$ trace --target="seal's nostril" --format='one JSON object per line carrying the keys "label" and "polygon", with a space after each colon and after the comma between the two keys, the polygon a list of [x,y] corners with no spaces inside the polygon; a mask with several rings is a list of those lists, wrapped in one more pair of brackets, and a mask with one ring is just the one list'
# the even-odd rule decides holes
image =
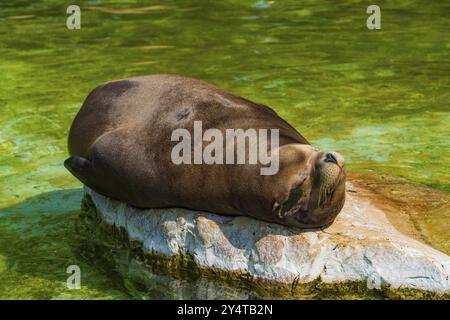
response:
{"label": "seal's nostril", "polygon": [[327,153],[326,155],[325,162],[331,162],[337,164],[337,161],[335,157],[332,153]]}

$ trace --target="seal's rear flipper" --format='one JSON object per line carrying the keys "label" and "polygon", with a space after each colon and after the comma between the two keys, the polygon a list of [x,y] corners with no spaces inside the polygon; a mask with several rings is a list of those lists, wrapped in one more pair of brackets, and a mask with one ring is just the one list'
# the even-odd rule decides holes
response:
{"label": "seal's rear flipper", "polygon": [[86,185],[91,185],[89,183],[92,179],[92,170],[93,170],[91,161],[85,158],[78,156],[72,156],[64,161],[64,166],[79,180]]}

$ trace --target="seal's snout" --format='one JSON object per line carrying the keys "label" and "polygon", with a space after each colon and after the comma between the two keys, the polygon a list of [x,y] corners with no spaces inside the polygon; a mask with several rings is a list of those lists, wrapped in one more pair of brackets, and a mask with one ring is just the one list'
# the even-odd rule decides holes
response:
{"label": "seal's snout", "polygon": [[299,226],[316,228],[328,225],[333,221],[343,207],[345,200],[345,187],[346,173],[344,159],[338,152],[325,152],[317,151],[315,167],[311,172],[311,189],[304,192],[309,197],[305,197],[301,203],[307,202],[306,208],[297,206],[293,209],[302,209],[297,211],[291,210],[288,215],[288,219],[292,220],[296,220]]}
{"label": "seal's snout", "polygon": [[337,161],[335,157],[332,153],[327,153],[325,158],[325,162],[329,162],[337,164]]}
{"label": "seal's snout", "polygon": [[325,154],[323,160],[324,162],[329,163],[335,164],[341,168],[345,165],[345,163],[344,159],[339,153],[335,152],[329,152]]}
{"label": "seal's snout", "polygon": [[309,176],[303,175],[305,178],[300,185],[295,185],[289,194],[288,200],[282,204],[280,217],[284,220],[286,224],[293,225],[302,228],[320,228],[328,225],[332,223],[343,207],[345,200],[345,192],[346,170],[343,156],[336,152],[325,152],[315,149],[310,155],[310,159],[313,166],[309,172]]}

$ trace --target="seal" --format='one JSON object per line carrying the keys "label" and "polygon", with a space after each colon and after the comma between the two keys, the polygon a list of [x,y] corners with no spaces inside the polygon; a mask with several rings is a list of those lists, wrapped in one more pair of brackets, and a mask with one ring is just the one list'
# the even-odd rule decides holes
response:
{"label": "seal", "polygon": [[[213,85],[203,81],[179,75],[159,74],[132,78],[110,82],[97,87],[89,94],[75,118],[69,131],[68,148],[71,156],[64,163],[67,169],[84,184],[101,194],[139,208],[157,208],[180,207],[226,215],[240,215],[300,228],[315,228],[331,224],[344,205],[345,197],[345,165],[342,156],[335,152],[323,152],[309,144],[305,138],[270,108],[224,91]],[[194,125],[200,120],[204,130],[213,129],[224,134],[230,129],[278,130],[278,142],[271,138],[268,144],[271,155],[277,154],[278,168],[275,174],[268,175],[260,174],[263,164],[246,162],[237,164],[217,163],[174,163],[172,153],[178,142],[173,141],[173,132],[180,128],[194,135]]]}

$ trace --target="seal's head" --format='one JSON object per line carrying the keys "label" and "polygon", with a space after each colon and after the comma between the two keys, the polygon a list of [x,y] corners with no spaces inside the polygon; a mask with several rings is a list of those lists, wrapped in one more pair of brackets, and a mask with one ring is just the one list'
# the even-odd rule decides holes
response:
{"label": "seal's head", "polygon": [[298,169],[295,174],[296,178],[290,185],[289,195],[286,200],[279,205],[278,212],[280,219],[284,220],[283,223],[303,228],[316,228],[326,226],[333,222],[335,218],[341,210],[345,201],[345,182],[346,178],[345,163],[343,158],[339,153],[333,152],[323,152],[313,147],[304,145],[300,150],[302,151],[301,163],[296,166]]}

